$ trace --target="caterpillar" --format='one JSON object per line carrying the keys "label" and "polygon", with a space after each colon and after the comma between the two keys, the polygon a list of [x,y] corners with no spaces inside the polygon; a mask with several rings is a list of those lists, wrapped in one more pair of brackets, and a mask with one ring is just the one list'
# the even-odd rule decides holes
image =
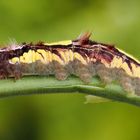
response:
{"label": "caterpillar", "polygon": [[34,44],[32,43],[12,44],[0,49],[0,79],[4,79],[10,77],[15,77],[15,79],[18,79],[25,75],[54,75],[59,80],[63,80],[67,79],[69,75],[74,75],[78,76],[81,80],[87,84],[91,82],[92,77],[98,75],[103,82],[107,84],[116,81],[122,86],[125,91],[131,92],[140,95],[140,62],[117,48],[113,45],[105,44],[90,40],[91,33],[85,33],[75,40],[70,40],[51,43],[45,43],[41,42]]}

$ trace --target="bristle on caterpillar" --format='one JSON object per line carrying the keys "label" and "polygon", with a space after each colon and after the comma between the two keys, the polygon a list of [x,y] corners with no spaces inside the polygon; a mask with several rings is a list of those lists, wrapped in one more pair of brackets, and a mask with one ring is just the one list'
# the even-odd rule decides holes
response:
{"label": "bristle on caterpillar", "polygon": [[28,75],[54,75],[59,80],[63,80],[67,79],[67,77],[71,75],[75,75],[79,77],[83,81],[86,83],[90,83],[93,76],[98,75],[102,81],[106,84],[110,83],[114,81],[118,81],[123,88],[128,92],[135,93],[140,96],[140,62],[122,51],[116,48],[112,45],[105,44],[90,40],[89,38],[92,33],[85,33],[75,40],[70,40],[51,43],[46,43],[40,42],[36,44],[31,44],[33,43],[28,44],[24,43],[18,45],[14,43],[0,49],[0,79],[2,79],[10,77],[14,77],[18,80],[21,76]]}

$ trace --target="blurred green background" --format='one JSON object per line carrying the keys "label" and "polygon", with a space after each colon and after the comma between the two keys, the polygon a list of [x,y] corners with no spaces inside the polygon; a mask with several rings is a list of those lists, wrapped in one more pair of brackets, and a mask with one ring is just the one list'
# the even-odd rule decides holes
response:
{"label": "blurred green background", "polygon": [[[104,0],[106,1],[98,0],[51,0],[0,0],[0,44],[5,44],[9,42],[9,39],[15,39],[19,42],[41,41],[49,41],[47,42],[69,39],[74,39],[83,32],[88,31],[93,32],[92,39],[108,43],[115,44],[120,48],[135,56],[140,59],[140,46],[139,48],[140,40],[140,0]],[[140,108],[131,105],[120,103],[84,104],[85,98],[82,94],[73,95],[67,94],[61,94],[57,95],[37,95],[17,97],[1,99],[0,102],[0,140],[140,140]]]}

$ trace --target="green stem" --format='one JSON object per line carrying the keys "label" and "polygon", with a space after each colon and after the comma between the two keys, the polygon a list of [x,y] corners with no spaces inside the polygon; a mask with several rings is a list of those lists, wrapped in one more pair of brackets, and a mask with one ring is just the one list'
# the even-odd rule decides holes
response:
{"label": "green stem", "polygon": [[12,80],[14,79],[0,80],[0,98],[5,97],[13,96],[18,95],[25,95],[38,94],[61,93],[81,93],[93,95],[103,97],[117,101],[125,102],[130,104],[134,104],[135,105],[140,106],[140,97],[138,96],[133,96],[123,91],[119,85],[113,84],[105,86],[102,84],[100,80],[96,77],[94,77],[91,83],[87,85],[85,84],[79,79],[75,77],[71,77],[64,81],[59,81],[54,78],[55,77],[48,76],[50,77],[38,76],[31,76],[29,77],[24,77],[21,79],[16,81]]}

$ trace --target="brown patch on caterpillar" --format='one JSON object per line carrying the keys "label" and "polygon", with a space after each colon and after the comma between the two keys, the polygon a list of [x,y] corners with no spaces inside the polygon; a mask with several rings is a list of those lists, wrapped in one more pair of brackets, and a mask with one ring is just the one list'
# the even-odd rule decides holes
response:
{"label": "brown patch on caterpillar", "polygon": [[117,80],[118,80],[120,84],[126,92],[131,93],[135,93],[135,86],[134,88],[132,81],[133,83],[133,78],[127,75],[125,71],[122,69],[121,68],[118,72],[117,77],[118,75]]}
{"label": "brown patch on caterpillar", "polygon": [[65,66],[62,65],[56,61],[53,61],[54,68],[54,72],[55,76],[58,80],[66,80],[69,74],[68,73],[65,67]]}
{"label": "brown patch on caterpillar", "polygon": [[99,74],[100,79],[105,83],[111,83],[114,79],[114,77],[112,77],[112,73],[111,69],[106,68],[104,64],[98,63],[96,65],[96,71],[98,76]]}
{"label": "brown patch on caterpillar", "polygon": [[80,62],[79,60],[75,59],[73,63],[74,74],[79,77],[80,77],[80,79],[86,83],[90,83],[92,79],[92,74],[89,69],[88,65],[86,65]]}
{"label": "brown patch on caterpillar", "polygon": [[14,64],[14,65],[9,63],[8,61],[2,61],[4,62],[0,62],[0,79],[4,79],[8,78],[8,77],[13,75],[15,78],[16,79],[17,79],[21,78],[22,74],[20,70],[20,68],[18,64]]}
{"label": "brown patch on caterpillar", "polygon": [[47,64],[43,64],[40,60],[37,60],[34,64],[34,72],[35,74],[44,75],[49,75],[49,71],[47,67]]}
{"label": "brown patch on caterpillar", "polygon": [[[138,89],[134,86],[133,85],[133,78],[127,75],[123,69],[112,68],[108,68],[104,66],[106,65],[100,63],[96,65],[96,70],[97,74],[100,78],[105,84],[108,84],[114,81],[118,81],[118,82],[123,88],[126,92],[131,93],[135,93],[135,89]],[[136,93],[137,95],[137,92]]]}
{"label": "brown patch on caterpillar", "polygon": [[67,79],[67,78],[69,74],[68,70],[67,72],[67,67],[66,67],[70,60],[70,58],[66,55],[70,55],[67,51],[69,50],[60,48],[55,49],[57,48],[52,48],[52,60],[54,73],[55,77],[59,80],[63,80]]}
{"label": "brown patch on caterpillar", "polygon": [[140,82],[140,79],[138,78],[134,78],[132,82],[133,86],[134,88],[135,86],[135,93],[138,95],[140,95],[140,84],[139,86]]}

